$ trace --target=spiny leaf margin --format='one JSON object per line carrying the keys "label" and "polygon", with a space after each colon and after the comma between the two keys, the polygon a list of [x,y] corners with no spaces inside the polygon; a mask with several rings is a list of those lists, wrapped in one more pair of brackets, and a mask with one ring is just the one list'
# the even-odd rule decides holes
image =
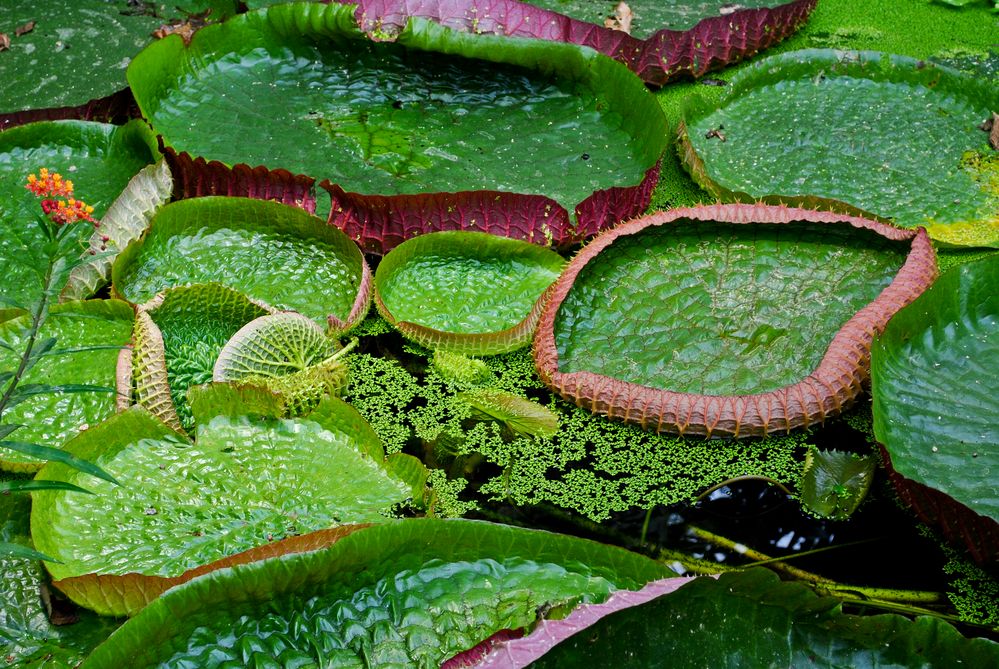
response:
{"label": "spiny leaf margin", "polygon": [[[735,204],[676,209],[635,219],[599,235],[574,258],[552,288],[551,296],[540,319],[534,347],[535,364],[544,383],[564,398],[598,414],[636,424],[656,432],[667,431],[685,435],[750,437],[817,424],[840,412],[860,393],[868,371],[870,346],[875,332],[882,330],[892,314],[924,291],[936,276],[935,255],[925,231],[901,230],[873,220],[781,206]],[[705,395],[659,390],[584,371],[568,373],[560,372],[554,329],[558,310],[584,266],[621,236],[635,234],[649,226],[673,224],[684,219],[742,224],[753,223],[790,224],[796,221],[847,225],[872,231],[893,240],[908,241],[913,245],[905,264],[891,284],[876,299],[850,319],[833,338],[821,363],[806,379],[773,391],[752,395]]]}

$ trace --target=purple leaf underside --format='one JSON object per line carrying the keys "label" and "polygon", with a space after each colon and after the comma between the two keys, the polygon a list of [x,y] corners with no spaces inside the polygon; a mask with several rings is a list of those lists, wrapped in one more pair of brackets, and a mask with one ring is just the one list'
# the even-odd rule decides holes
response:
{"label": "purple leaf underside", "polygon": [[177,152],[169,147],[163,147],[161,139],[161,148],[171,169],[175,182],[174,195],[176,199],[210,196],[223,196],[246,197],[274,201],[304,209],[311,214],[315,214],[316,202],[313,186],[315,179],[304,175],[296,175],[284,169],[270,169],[264,166],[251,167],[241,163],[230,167],[216,160],[209,161],[202,157],[193,158],[186,152]]}
{"label": "purple leaf underside", "polygon": [[138,108],[130,89],[124,89],[111,95],[90,101],[82,105],[27,110],[8,113],[0,113],[0,131],[25,124],[39,121],[80,120],[110,123],[120,125],[133,118],[139,118]]}
{"label": "purple leaf underside", "polygon": [[332,204],[328,222],[340,228],[366,252],[384,254],[407,239],[426,233],[449,230],[475,230],[544,245],[563,247],[578,243],[623,220],[640,214],[648,207],[659,173],[658,164],[648,170],[638,186],[611,188],[597,191],[575,207],[576,225],[572,223],[567,210],[549,197],[492,191],[472,191],[407,195],[368,195],[349,192],[327,180],[319,184],[330,193]]}
{"label": "purple leaf underside", "polygon": [[522,637],[515,633],[504,632],[489,638],[474,648],[453,658],[443,665],[442,669],[457,669],[461,668],[478,669],[513,669],[528,666],[561,642],[593,625],[610,614],[649,602],[659,597],[673,592],[691,581],[691,577],[678,577],[652,581],[638,591],[616,591],[604,603],[578,606],[566,618],[558,620],[540,620],[534,630]]}
{"label": "purple leaf underside", "polygon": [[781,41],[800,27],[815,7],[817,0],[795,0],[773,8],[753,8],[739,10],[728,15],[707,17],[687,31],[662,29],[643,41],[623,32],[586,22],[515,0],[339,0],[344,4],[358,4],[356,18],[361,29],[376,36],[398,34],[410,17],[422,17],[460,31],[533,38],[577,44],[593,48],[625,64],[648,84],[660,86],[678,78],[695,77],[748,57]]}

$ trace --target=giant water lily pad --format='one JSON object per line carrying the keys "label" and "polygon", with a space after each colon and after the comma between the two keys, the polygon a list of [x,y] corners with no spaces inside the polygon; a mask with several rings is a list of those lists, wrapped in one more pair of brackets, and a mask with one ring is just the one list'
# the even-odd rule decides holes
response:
{"label": "giant water lily pad", "polygon": [[[459,209],[472,192],[516,193],[524,210],[539,201],[567,216],[596,198],[605,210],[625,201],[631,216],[648,206],[643,183],[665,149],[665,120],[655,99],[626,68],[595,52],[573,45],[461,34],[425,21],[416,21],[392,43],[372,41],[356,28],[351,6],[297,3],[252,12],[199,32],[187,48],[179,38],[167,38],[143,51],[129,68],[129,82],[143,112],[171,149],[229,164],[265,165],[332,181],[349,192],[373,196],[407,196],[450,193]],[[407,210],[440,216],[423,202],[407,200]],[[600,223],[612,223],[607,211],[594,212]]]}
{"label": "giant water lily pad", "polygon": [[[55,579],[100,575],[122,577],[122,584],[136,581],[128,574],[172,578],[190,569],[284,537],[345,524],[381,521],[410,496],[412,488],[386,471],[381,445],[368,430],[344,430],[344,425],[364,424],[353,409],[339,400],[328,399],[307,418],[292,420],[226,413],[202,417],[194,444],[137,407],[88,431],[68,447],[72,453],[98,464],[122,482],[105,486],[64,466],[49,464],[38,474],[41,479],[84,483],[95,495],[49,491],[33,492],[32,532],[37,548],[61,562],[47,564]],[[81,587],[68,592],[83,596],[79,604],[118,615],[130,611],[134,600],[117,593],[113,581],[103,592]]]}
{"label": "giant water lily pad", "polygon": [[[118,626],[119,621],[85,612],[74,619],[56,616],[57,625],[52,622],[46,604],[51,604],[44,567],[39,561],[0,554],[0,645],[3,661],[9,667],[72,667],[79,663]],[[0,495],[0,542],[9,542],[27,548],[32,546],[28,533],[28,519],[30,500],[27,495],[5,495]]]}
{"label": "giant water lily pad", "polygon": [[999,258],[994,257],[963,265],[944,274],[923,296],[898,313],[875,343],[872,353],[872,386],[875,436],[887,451],[904,497],[926,518],[942,526],[953,539],[967,541],[975,556],[984,561],[999,557],[999,500],[994,478],[999,461],[999,398],[996,394],[996,370],[999,359]]}
{"label": "giant water lily pad", "polygon": [[[19,404],[9,407],[4,413],[4,423],[23,425],[9,438],[59,448],[68,440],[112,414],[116,406],[115,390],[117,361],[120,349],[129,343],[134,315],[131,306],[119,301],[87,301],[52,306],[37,342],[55,338],[52,348],[22,379],[23,384],[49,384],[55,386],[89,386],[106,389],[98,392],[50,392],[32,395]],[[0,371],[13,372],[18,366],[23,348],[22,334],[30,325],[30,317],[24,316],[0,324],[0,338],[14,347],[14,352],[0,347]],[[35,471],[44,464],[39,460],[7,449],[0,449],[0,468],[17,471]],[[100,347],[96,350],[81,350],[89,347]]]}
{"label": "giant water lily pad", "polygon": [[0,52],[0,78],[6,83],[0,91],[0,112],[83,105],[93,99],[108,96],[126,87],[125,70],[132,57],[153,40],[152,33],[171,20],[180,21],[188,11],[211,9],[213,18],[220,18],[227,11],[232,14],[236,4],[231,0],[207,0],[187,2],[160,5],[122,0],[48,0],[43,4],[30,0],[5,0],[3,14],[0,18],[0,30],[9,40],[9,48]]}
{"label": "giant water lily pad", "polygon": [[554,286],[535,340],[535,358],[542,378],[561,395],[593,411],[657,430],[685,434],[749,436],[815,424],[840,411],[859,393],[868,373],[870,340],[897,309],[920,294],[936,275],[934,256],[925,232],[906,231],[864,219],[791,208],[756,205],[719,205],[660,213],[631,221],[599,236],[572,261]]}
{"label": "giant water lily pad", "polygon": [[224,346],[245,324],[274,311],[268,305],[252,301],[241,293],[216,283],[171,288],[139,307],[136,323],[132,366],[136,401],[173,429],[180,430],[192,428],[193,418],[186,400],[187,390],[193,386],[211,381],[215,364]]}
{"label": "giant water lily pad", "polygon": [[649,584],[641,592],[616,592],[607,603],[577,608],[565,619],[541,623],[528,637],[503,642],[481,661],[465,664],[476,669],[533,667],[614,666],[625,668],[657,669],[677,666],[677,658],[683,658],[682,666],[715,667],[893,667],[918,669],[944,669],[955,666],[992,666],[999,662],[999,644],[986,639],[965,639],[955,627],[937,617],[923,616],[912,620],[896,614],[866,616],[844,613],[838,599],[817,596],[802,583],[783,583],[771,572],[757,568],[750,571],[724,574],[720,578],[666,579]]}
{"label": "giant water lily pad", "polygon": [[[44,236],[35,221],[41,214],[39,200],[25,188],[27,176],[45,167],[74,182],[76,197],[95,207],[94,216],[99,217],[126,185],[133,174],[152,161],[152,152],[148,143],[148,132],[140,123],[131,123],[121,127],[77,121],[32,123],[0,133],[0,273],[3,277],[0,287],[0,310],[14,306],[26,307],[40,295],[48,260],[45,254]],[[90,237],[93,230],[88,224],[77,224],[77,229],[69,233],[82,242]]]}
{"label": "giant water lily pad", "polygon": [[567,42],[591,47],[625,64],[649,84],[660,85],[677,78],[698,76],[751,55],[778,42],[794,32],[805,20],[816,4],[816,0],[762,1],[731,3],[715,0],[635,0],[620,9],[617,0],[598,2],[583,0],[540,0],[531,4],[510,0],[464,0],[445,2],[434,0],[359,0],[356,15],[361,28],[381,38],[399,33],[411,17],[426,18],[452,28],[480,35],[493,34]]}
{"label": "giant water lily pad", "polygon": [[275,308],[293,310],[341,330],[360,322],[369,307],[371,273],[358,247],[340,231],[300,209],[278,203],[242,198],[208,197],[174,202],[158,210],[146,235],[126,248],[116,261],[112,271],[114,290],[132,303],[144,303],[166,288],[212,282],[222,284]]}
{"label": "giant water lily pad", "polygon": [[612,590],[635,587],[668,572],[667,568],[639,555],[574,538],[478,522],[411,519],[354,532],[324,550],[238,566],[176,587],[134,617],[82,665],[87,669],[118,666],[127,661],[129,667],[178,666],[220,667],[228,662],[261,666],[360,666],[437,668],[450,657],[475,645],[500,630],[526,628],[547,611],[605,599]]}
{"label": "giant water lily pad", "polygon": [[380,312],[404,334],[425,346],[479,355],[501,353],[526,345],[532,336],[541,310],[543,294],[559,275],[566,261],[553,251],[525,242],[482,233],[455,231],[434,233],[414,238],[393,249],[379,264],[375,280],[377,305]]}
{"label": "giant water lily pad", "polygon": [[879,53],[808,50],[767,58],[734,78],[730,92],[716,107],[696,100],[687,108],[681,133],[683,160],[697,182],[719,199],[747,201],[774,196],[808,201],[835,200],[907,227],[926,226],[932,238],[954,245],[999,245],[999,163],[983,124],[999,106],[999,92],[988,81],[913,59]]}

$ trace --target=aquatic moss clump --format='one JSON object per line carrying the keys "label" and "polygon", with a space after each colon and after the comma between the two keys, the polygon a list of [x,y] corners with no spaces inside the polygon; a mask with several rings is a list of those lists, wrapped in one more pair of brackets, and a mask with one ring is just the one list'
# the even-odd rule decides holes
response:
{"label": "aquatic moss clump", "polygon": [[[538,379],[529,350],[478,359],[441,358],[418,346],[406,345],[403,359],[386,359],[365,352],[347,356],[351,380],[344,398],[355,406],[385,442],[388,452],[406,451],[421,455],[430,466],[448,470],[449,476],[437,474],[445,516],[470,507],[457,500],[456,480],[464,478],[470,481],[465,497],[476,491],[480,499],[528,505],[549,503],[599,522],[620,511],[691,501],[706,488],[738,476],[763,476],[796,488],[808,442],[808,433],[753,440],[701,440],[659,435],[610,421],[553,396]],[[498,421],[481,419],[458,394],[484,387],[499,389],[538,403],[558,416],[559,431],[553,439],[522,436]]]}
{"label": "aquatic moss clump", "polygon": [[479,492],[491,499],[508,499],[518,504],[550,503],[576,512],[598,522],[608,519],[612,513],[691,501],[707,488],[730,479],[743,476],[762,476],[797,488],[808,441],[806,433],[755,440],[717,440],[687,439],[646,432],[636,427],[609,421],[554,397],[548,406],[559,416],[560,431],[551,442],[524,439],[504,444],[502,448],[483,453],[487,459],[504,467],[504,473],[484,484]]}

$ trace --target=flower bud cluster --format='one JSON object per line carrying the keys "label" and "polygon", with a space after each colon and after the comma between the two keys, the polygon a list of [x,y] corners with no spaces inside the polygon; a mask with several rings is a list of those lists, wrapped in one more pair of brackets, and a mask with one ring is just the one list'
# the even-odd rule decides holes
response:
{"label": "flower bud cluster", "polygon": [[[38,197],[45,198],[40,202],[43,213],[52,221],[58,225],[66,225],[83,220],[94,223],[95,229],[100,224],[92,217],[93,207],[72,197],[74,187],[72,181],[63,179],[59,173],[50,173],[48,169],[41,168],[37,176],[34,174],[28,175],[26,188]],[[63,197],[68,199],[52,199]]]}
{"label": "flower bud cluster", "polygon": [[[40,204],[43,213],[51,222],[60,227],[83,221],[91,222],[96,230],[100,228],[100,222],[92,216],[94,208],[83,201],[73,198],[74,185],[72,181],[65,179],[58,173],[51,172],[45,167],[39,169],[38,174],[30,174],[27,178],[26,188],[37,197],[42,198]],[[100,251],[105,251],[109,236],[101,235]],[[97,251],[91,247],[90,254],[95,255]]]}

